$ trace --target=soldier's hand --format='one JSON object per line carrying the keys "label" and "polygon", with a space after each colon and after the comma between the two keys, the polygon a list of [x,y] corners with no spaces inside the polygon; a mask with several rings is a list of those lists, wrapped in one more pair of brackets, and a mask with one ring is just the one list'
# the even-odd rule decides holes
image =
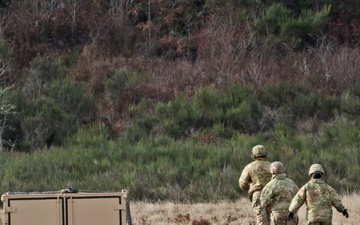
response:
{"label": "soldier's hand", "polygon": [[294,213],[290,212],[288,214],[288,219],[289,221],[294,219]]}
{"label": "soldier's hand", "polygon": [[349,216],[349,215],[347,211],[347,209],[345,209],[342,211],[343,217],[344,215],[347,219]]}

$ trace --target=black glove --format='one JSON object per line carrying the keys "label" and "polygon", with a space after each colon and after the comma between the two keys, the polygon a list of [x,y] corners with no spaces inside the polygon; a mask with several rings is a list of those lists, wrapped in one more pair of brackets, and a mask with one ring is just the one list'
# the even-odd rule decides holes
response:
{"label": "black glove", "polygon": [[349,215],[347,211],[347,209],[345,209],[342,211],[343,217],[344,215],[347,219],[349,216]]}
{"label": "black glove", "polygon": [[290,212],[288,214],[288,219],[289,221],[294,219],[294,213]]}

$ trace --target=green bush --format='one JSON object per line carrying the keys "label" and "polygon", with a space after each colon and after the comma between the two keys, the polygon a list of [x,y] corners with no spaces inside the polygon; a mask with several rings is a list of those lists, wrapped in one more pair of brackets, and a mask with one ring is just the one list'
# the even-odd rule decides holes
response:
{"label": "green bush", "polygon": [[125,71],[121,71],[116,73],[115,74],[115,75],[111,77],[106,81],[106,85],[108,89],[110,96],[111,100],[115,103],[117,103],[118,98],[119,98],[127,86],[128,85],[129,73]]}
{"label": "green bush", "polygon": [[[86,95],[83,89],[78,85],[72,81],[67,79],[60,79],[53,82],[50,86],[47,95],[52,99],[59,105],[63,108],[62,109],[66,114],[75,116],[76,118],[83,119],[90,117],[92,120],[96,112],[96,107],[94,102],[93,97]],[[76,121],[79,123],[80,121]]]}
{"label": "green bush", "polygon": [[191,138],[178,140],[166,136],[152,137],[144,137],[136,142],[128,132],[123,133],[115,140],[107,140],[107,130],[98,126],[90,126],[79,129],[77,133],[67,138],[62,148],[53,147],[49,150],[40,150],[28,154],[17,152],[9,153],[0,151],[0,162],[4,168],[0,172],[0,188],[1,192],[12,191],[39,191],[58,190],[68,186],[83,190],[115,190],[127,189],[134,200],[164,200],[185,202],[214,201],[227,199],[234,200],[247,194],[239,189],[238,180],[242,169],[253,160],[250,155],[252,146],[262,144],[268,149],[268,161],[280,160],[284,163],[288,175],[300,186],[309,180],[308,171],[311,164],[316,163],[322,164],[326,172],[326,181],[340,191],[351,191],[356,190],[358,181],[357,168],[360,155],[356,149],[358,144],[360,129],[354,124],[341,118],[337,118],[335,123],[323,125],[318,134],[298,134],[292,131],[291,127],[284,123],[277,123],[273,129],[254,135],[250,135],[238,132],[234,132],[232,137],[227,139],[219,139],[213,142],[205,142],[195,135]]}
{"label": "green bush", "polygon": [[322,120],[327,121],[335,117],[340,111],[340,109],[341,101],[339,97],[332,95],[326,95],[321,98],[321,103],[318,108],[318,114],[317,112],[318,117]]}
{"label": "green bush", "polygon": [[198,132],[206,132],[215,127],[221,127],[225,128],[216,135],[220,136],[224,135],[228,137],[234,131],[238,131],[248,133],[253,133],[259,131],[259,121],[262,117],[262,107],[255,94],[254,89],[244,86],[235,86],[223,93],[211,87],[203,87],[197,90],[193,96],[189,96],[187,92],[175,97],[175,99],[166,103],[160,102],[156,104],[154,114],[147,110],[146,115],[139,115],[135,120],[138,126],[144,128],[148,133],[168,135],[175,138],[181,138],[186,137]]}
{"label": "green bush", "polygon": [[328,5],[324,5],[320,11],[315,11],[310,8],[309,4],[304,4],[300,5],[299,13],[298,15],[293,11],[285,5],[281,3],[275,3],[266,8],[265,15],[258,20],[256,24],[257,27],[262,34],[268,36],[274,35],[277,39],[276,41],[279,42],[286,43],[293,47],[298,47],[302,44],[308,44],[313,42],[313,41],[320,32],[322,27],[321,27],[329,16],[331,7]]}
{"label": "green bush", "polygon": [[192,114],[194,114],[194,126],[198,128],[207,127],[212,126],[216,122],[221,121],[223,113],[223,109],[221,107],[220,103],[222,96],[222,94],[214,88],[206,86],[208,87],[203,87],[198,89],[193,97],[189,102],[190,107],[192,110]]}
{"label": "green bush", "polygon": [[273,34],[276,36],[280,36],[280,34],[282,34],[283,25],[290,20],[292,20],[292,12],[283,5],[280,3],[276,3],[278,4],[274,4],[267,9],[266,13],[263,18],[262,18],[257,22],[257,26],[259,30],[262,34]]}
{"label": "green bush", "polygon": [[12,96],[12,100],[16,106],[17,114],[15,121],[17,121],[20,132],[13,135],[12,139],[17,140],[19,144],[15,147],[21,151],[33,151],[39,148],[48,147],[52,145],[62,145],[65,137],[74,134],[79,127],[85,123],[89,123],[95,120],[96,109],[95,102],[92,98],[86,95],[81,87],[71,80],[64,78],[64,71],[61,65],[57,63],[53,64],[46,59],[41,57],[37,57],[33,61],[30,66],[25,72],[25,82],[30,82],[20,90],[14,90]]}
{"label": "green bush", "polygon": [[132,104],[132,102],[127,102],[130,100],[125,98],[124,99],[124,94],[127,89],[130,89],[134,87],[146,78],[143,75],[138,73],[121,70],[122,71],[117,71],[114,75],[107,79],[105,83],[108,90],[109,96],[112,104],[120,111],[125,110],[127,105]]}
{"label": "green bush", "polygon": [[360,103],[360,88],[351,88],[353,89],[348,89],[343,92],[341,96],[341,111],[342,115],[343,115],[349,118],[349,119],[359,121]]}
{"label": "green bush", "polygon": [[264,88],[264,90],[260,93],[259,97],[263,104],[268,106],[273,109],[282,109],[287,114],[286,118],[284,115],[283,119],[286,119],[291,123],[308,118],[317,117],[325,121],[331,118],[333,118],[340,105],[339,98],[335,96],[321,96],[317,90],[313,89],[310,85],[303,83],[292,84],[288,82],[285,82],[278,85],[272,85]]}
{"label": "green bush", "polygon": [[[94,120],[96,111],[95,102],[90,98],[84,94],[82,89],[74,83],[69,80],[64,79],[55,81],[49,85],[49,90],[36,98],[28,101],[25,96],[18,98],[18,109],[21,123],[21,127],[24,134],[24,139],[20,148],[27,151],[31,151],[46,146],[48,147],[52,145],[62,145],[65,137],[75,133],[78,128],[84,123],[88,123]],[[20,100],[22,98],[25,100]]]}
{"label": "green bush", "polygon": [[23,87],[22,91],[27,98],[32,99],[37,97],[48,90],[50,84],[55,80],[63,78],[65,74],[60,62],[56,62],[54,63],[50,61],[50,60],[46,58],[41,56],[36,56],[30,63],[30,67],[24,70],[23,75],[24,78],[22,87]]}

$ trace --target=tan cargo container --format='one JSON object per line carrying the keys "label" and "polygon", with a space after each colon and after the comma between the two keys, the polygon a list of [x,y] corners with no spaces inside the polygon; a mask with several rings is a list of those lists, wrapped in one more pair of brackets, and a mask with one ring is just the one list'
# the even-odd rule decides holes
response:
{"label": "tan cargo container", "polygon": [[44,192],[14,193],[9,192],[2,195],[1,199],[3,203],[3,225],[89,225],[131,225],[131,221],[129,205],[127,201],[127,195],[126,191],[116,192],[97,192],[81,191],[73,193],[61,191],[57,192]]}

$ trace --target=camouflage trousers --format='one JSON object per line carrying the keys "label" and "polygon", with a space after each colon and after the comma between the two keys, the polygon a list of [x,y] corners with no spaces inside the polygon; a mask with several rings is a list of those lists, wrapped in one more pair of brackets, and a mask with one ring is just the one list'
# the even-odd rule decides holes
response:
{"label": "camouflage trousers", "polygon": [[296,214],[294,214],[294,219],[289,221],[288,218],[288,210],[276,210],[271,212],[271,221],[276,225],[298,225],[299,221],[298,215]]}
{"label": "camouflage trousers", "polygon": [[255,211],[256,219],[256,225],[270,225],[270,210],[267,208],[262,207],[261,204],[260,199],[261,191],[254,191],[252,195],[252,206],[254,213]]}

